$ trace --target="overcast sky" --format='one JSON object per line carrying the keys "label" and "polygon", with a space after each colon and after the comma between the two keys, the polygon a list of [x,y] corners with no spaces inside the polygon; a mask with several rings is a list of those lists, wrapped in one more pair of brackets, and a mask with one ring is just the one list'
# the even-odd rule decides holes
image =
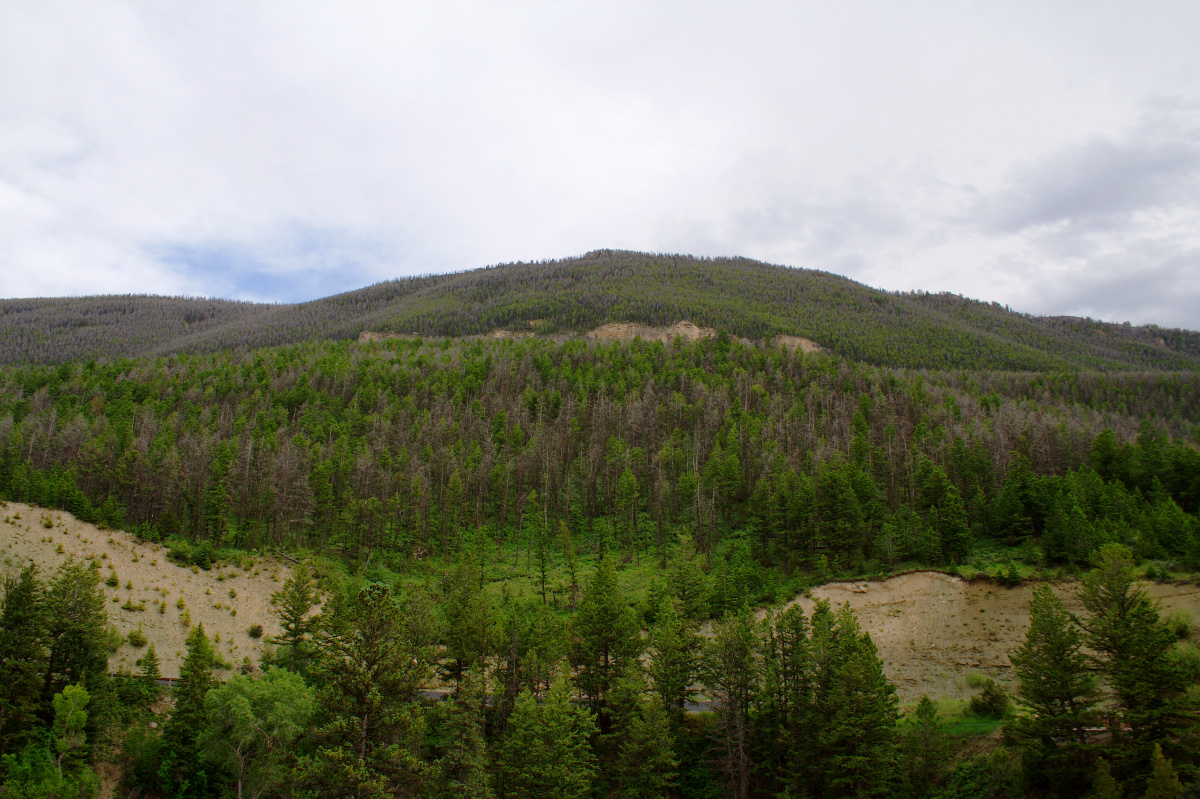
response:
{"label": "overcast sky", "polygon": [[1200,328],[1200,2],[996,2],[580,3],[88,2],[69,4],[0,0],[0,297],[134,292],[296,302],[400,276],[574,255],[602,247],[744,257],[835,272],[887,289],[951,291],[1028,311]]}

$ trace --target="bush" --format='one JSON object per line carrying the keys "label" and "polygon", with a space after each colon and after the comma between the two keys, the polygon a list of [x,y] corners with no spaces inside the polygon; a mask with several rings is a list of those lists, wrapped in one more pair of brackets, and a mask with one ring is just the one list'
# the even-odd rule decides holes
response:
{"label": "bush", "polygon": [[1011,703],[1009,697],[1002,687],[993,678],[978,678],[973,676],[971,682],[974,687],[980,687],[981,691],[969,701],[968,712],[972,715],[984,718],[995,719],[1003,719],[1009,714]]}
{"label": "bush", "polygon": [[130,645],[136,648],[144,647],[147,643],[147,639],[142,628],[142,625],[139,623],[138,627],[127,635],[127,640]]}
{"label": "bush", "polygon": [[253,624],[248,628],[247,633],[250,638],[255,639],[259,639],[262,637],[264,630],[262,624]]}
{"label": "bush", "polygon": [[106,585],[112,588],[117,588],[120,583],[119,579],[115,572],[111,572],[105,581]]}
{"label": "bush", "polygon": [[1182,609],[1171,612],[1164,621],[1166,625],[1178,639],[1183,640],[1191,637],[1193,626],[1191,614],[1187,611]]}
{"label": "bush", "polygon": [[115,626],[109,625],[105,632],[105,643],[107,650],[111,653],[115,653],[125,641],[125,637],[119,632]]}
{"label": "bush", "polygon": [[999,575],[998,580],[1002,585],[1009,587],[1014,587],[1021,584],[1022,580],[1019,570],[1014,561],[1010,560],[1005,570]]}
{"label": "bush", "polygon": [[189,545],[186,541],[178,540],[173,540],[169,542],[168,557],[169,559],[181,565],[186,565],[191,563],[191,553]]}

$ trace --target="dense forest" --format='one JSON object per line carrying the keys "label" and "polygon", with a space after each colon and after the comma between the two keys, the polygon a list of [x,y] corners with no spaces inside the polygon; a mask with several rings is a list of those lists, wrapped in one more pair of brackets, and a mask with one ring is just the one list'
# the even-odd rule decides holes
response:
{"label": "dense forest", "polygon": [[[1197,787],[1200,654],[1176,641],[1193,634],[1188,621],[1162,619],[1136,580],[1200,572],[1200,384],[1186,354],[1126,336],[1106,349],[1095,343],[1106,327],[1010,316],[1020,330],[1061,333],[968,351],[983,362],[1062,367],[1032,371],[919,369],[890,364],[887,326],[858,325],[857,340],[881,356],[849,359],[810,328],[781,329],[765,314],[696,344],[419,337],[370,343],[326,339],[279,345],[0,368],[0,494],[165,543],[174,559],[203,569],[272,547],[304,560],[277,596],[283,632],[271,657],[239,674],[222,667],[201,627],[195,627],[167,722],[149,729],[149,707],[160,700],[152,651],[131,675],[106,675],[99,572],[74,561],[52,575],[27,569],[6,579],[0,629],[0,736],[6,796],[88,796],[97,757],[120,763],[128,796],[715,797],[974,796],[1180,795]],[[1012,654],[1017,693],[986,682],[971,707],[1003,740],[953,735],[932,701],[901,709],[871,640],[847,608],[779,609],[804,589],[840,576],[868,576],[928,565],[1008,582],[1078,575],[1085,616],[1071,617],[1051,591],[1037,591],[1026,644]],[[978,331],[979,314],[1010,315],[966,300],[878,294],[934,316],[878,311],[871,318],[960,320],[938,330]],[[752,337],[796,331],[834,350],[806,355],[740,342],[730,331]],[[964,341],[915,324],[906,335],[932,337],[910,366],[935,364]],[[450,334],[465,316],[429,303],[424,328],[394,316],[396,328]],[[478,325],[512,325],[483,313],[516,297],[493,287],[477,297]],[[1119,358],[1154,369],[1104,371],[1069,368]],[[594,319],[559,319],[541,305],[521,311],[559,329]],[[436,675],[451,693],[444,701],[423,691]],[[620,588],[620,574],[644,575],[634,591]]]}
{"label": "dense forest", "polygon": [[723,337],[691,345],[516,342],[390,340],[384,344],[324,343],[255,352],[5,369],[0,375],[0,487],[12,498],[68,510],[81,518],[209,548],[275,545],[342,551],[352,564],[377,554],[384,563],[400,564],[422,552],[454,557],[474,536],[528,561],[566,529],[592,547],[607,546],[624,559],[658,557],[682,530],[707,558],[732,546],[745,563],[779,567],[784,574],[823,555],[834,570],[882,571],[904,560],[965,563],[978,543],[1039,546],[1050,560],[1083,564],[1103,542],[1126,543],[1138,555],[1197,565],[1196,511],[1200,506],[1200,453],[1196,448],[1200,385],[1191,373],[1100,374],[924,373],[871,367],[835,358],[743,346]]}
{"label": "dense forest", "polygon": [[[494,603],[468,563],[453,573],[439,609],[427,591],[396,595],[387,585],[358,578],[323,579],[325,605],[313,613],[319,591],[301,566],[276,595],[285,633],[265,668],[216,679],[218,659],[202,626],[193,627],[165,725],[148,726],[148,707],[158,701],[157,657],[152,646],[138,662],[139,674],[104,675],[104,599],[96,570],[70,560],[46,583],[32,566],[7,582],[0,628],[0,664],[5,682],[0,729],[6,796],[92,796],[99,781],[87,762],[103,751],[123,766],[122,790],[129,796],[480,797],[696,796],[931,797],[1080,796],[1090,785],[1097,796],[1179,797],[1195,778],[1199,748],[1195,687],[1200,659],[1181,657],[1176,635],[1137,585],[1128,548],[1108,543],[1079,588],[1088,616],[1074,619],[1048,587],[1035,590],[1027,639],[1011,654],[1019,687],[1013,699],[991,681],[971,703],[974,713],[1002,724],[1006,744],[983,752],[948,731],[927,696],[902,717],[869,635],[861,631],[852,612],[820,602],[809,616],[796,606],[758,618],[747,608],[724,614],[708,638],[665,596],[646,637],[619,591],[613,559],[604,557],[591,572],[575,612],[565,620],[540,603]],[[427,699],[419,689],[439,670],[455,688],[446,700]],[[697,686],[715,700],[713,713],[685,713]],[[1102,691],[1112,699],[1102,714],[1096,703]]]}
{"label": "dense forest", "polygon": [[1127,369],[1200,370],[1200,334],[1191,331],[1105,323],[1070,317],[1036,317],[951,294],[905,293],[876,290],[831,273],[774,266],[746,259],[712,259],[605,250],[570,259],[503,265],[453,274],[400,279],[314,301],[292,305],[268,305],[199,299],[124,296],[0,301],[0,363],[19,364],[252,349],[320,340],[354,339],[365,330],[449,337],[486,334],[501,327],[576,336],[610,321],[665,326],[684,319],[753,341],[780,334],[807,337],[840,356],[879,365],[937,369],[957,368],[1021,370]]}

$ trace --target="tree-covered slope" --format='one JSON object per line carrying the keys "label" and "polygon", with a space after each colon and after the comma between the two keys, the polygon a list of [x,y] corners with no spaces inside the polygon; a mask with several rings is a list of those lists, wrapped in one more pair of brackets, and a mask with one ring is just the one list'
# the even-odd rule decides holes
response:
{"label": "tree-covered slope", "polygon": [[666,325],[685,319],[745,338],[764,339],[779,334],[803,336],[844,357],[877,364],[921,368],[1015,369],[1023,370],[1151,368],[1195,370],[1200,367],[1200,334],[1190,331],[1116,325],[1066,317],[1036,317],[1012,312],[999,305],[946,295],[879,291],[831,273],[769,265],[746,259],[713,259],[599,250],[577,258],[503,265],[454,274],[400,279],[306,303],[273,305],[149,297],[115,297],[0,301],[0,362],[16,363],[246,349],[315,340],[352,338],[365,330],[417,333],[424,336],[463,336],[510,328],[578,334],[610,321]]}

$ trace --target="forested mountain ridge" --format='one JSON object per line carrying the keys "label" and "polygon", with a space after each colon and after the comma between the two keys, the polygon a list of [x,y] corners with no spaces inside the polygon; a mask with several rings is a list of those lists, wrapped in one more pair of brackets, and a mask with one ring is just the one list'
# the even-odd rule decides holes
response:
{"label": "forested mountain ridge", "polygon": [[0,301],[0,363],[41,363],[250,349],[318,340],[354,338],[366,330],[449,337],[484,334],[499,328],[574,335],[612,321],[664,326],[684,319],[756,342],[780,334],[807,337],[839,356],[880,365],[909,367],[1027,370],[1119,369],[1200,370],[1200,334],[1192,331],[1112,324],[1070,317],[1036,317],[951,294],[900,293],[877,290],[830,273],[776,266],[741,258],[712,259],[606,250],[561,260],[508,264],[446,275],[404,278],[292,306],[203,299],[121,296]]}

